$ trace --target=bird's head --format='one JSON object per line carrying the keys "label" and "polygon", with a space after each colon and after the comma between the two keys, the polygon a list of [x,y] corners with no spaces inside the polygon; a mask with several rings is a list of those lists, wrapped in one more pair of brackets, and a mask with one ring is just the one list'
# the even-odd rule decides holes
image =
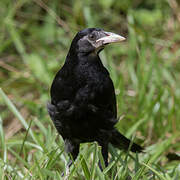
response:
{"label": "bird's head", "polygon": [[92,54],[90,53],[97,54],[108,44],[121,42],[121,41],[125,40],[125,38],[117,34],[111,32],[107,32],[101,29],[97,28],[88,28],[78,32],[74,38],[71,45],[70,52],[75,51],[75,53]]}

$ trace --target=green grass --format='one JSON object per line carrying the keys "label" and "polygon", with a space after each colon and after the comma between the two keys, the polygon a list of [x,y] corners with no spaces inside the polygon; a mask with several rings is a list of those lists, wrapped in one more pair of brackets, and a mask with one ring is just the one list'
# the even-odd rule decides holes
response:
{"label": "green grass", "polygon": [[146,153],[136,154],[121,151],[109,146],[109,165],[101,172],[98,166],[99,159],[103,163],[100,147],[95,143],[81,144],[80,154],[70,169],[69,179],[106,180],[124,180],[130,177],[134,180],[166,180],[175,180],[180,178],[180,170],[179,161],[168,161],[166,156],[169,152],[174,153],[180,153],[180,145],[179,141],[180,133],[180,47],[180,27],[178,19],[179,13],[178,4],[163,0],[155,1],[133,1],[128,0],[116,1],[112,0],[84,1],[64,1],[20,0],[16,1],[6,0],[1,0],[0,5],[0,175],[1,179],[62,179],[61,174],[65,172],[69,157],[64,151],[64,143],[61,137],[57,133],[47,113],[46,104],[49,99],[49,89],[55,74],[64,62],[69,46],[74,35],[78,30],[91,26],[100,27],[106,30],[119,33],[128,39],[123,43],[109,46],[101,53],[101,59],[109,71],[114,83],[117,97],[119,121],[116,126],[121,132],[146,148]]}

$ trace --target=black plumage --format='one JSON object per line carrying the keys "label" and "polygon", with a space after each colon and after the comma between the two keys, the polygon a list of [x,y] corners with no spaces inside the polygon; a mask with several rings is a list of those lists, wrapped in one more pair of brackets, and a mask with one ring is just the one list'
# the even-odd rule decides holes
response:
{"label": "black plumage", "polygon": [[[114,126],[117,121],[117,113],[115,93],[113,83],[107,70],[103,65],[98,54],[106,45],[115,42],[119,42],[125,39],[123,37],[113,33],[103,31],[102,29],[94,28],[90,28],[79,31],[73,40],[67,56],[65,63],[56,75],[52,84],[50,93],[51,95],[51,103],[48,104],[48,111],[50,116],[53,121],[56,128],[63,138],[65,143],[66,152],[70,153],[75,160],[79,152],[79,143],[97,141],[102,147],[102,154],[104,158],[106,166],[108,165],[108,144],[110,143],[115,146],[122,149],[127,150],[131,141],[121,134]],[[136,144],[134,142],[131,147],[131,151],[136,152],[141,152],[143,148]]]}

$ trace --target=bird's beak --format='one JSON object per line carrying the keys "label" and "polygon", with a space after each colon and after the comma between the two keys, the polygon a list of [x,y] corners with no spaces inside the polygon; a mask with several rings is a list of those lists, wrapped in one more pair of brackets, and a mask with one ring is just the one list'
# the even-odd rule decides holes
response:
{"label": "bird's beak", "polygon": [[100,45],[101,43],[101,46],[112,43],[118,43],[125,40],[127,38],[124,38],[124,37],[114,33],[110,32],[103,31],[103,35],[104,33],[103,37],[101,37],[95,42]]}

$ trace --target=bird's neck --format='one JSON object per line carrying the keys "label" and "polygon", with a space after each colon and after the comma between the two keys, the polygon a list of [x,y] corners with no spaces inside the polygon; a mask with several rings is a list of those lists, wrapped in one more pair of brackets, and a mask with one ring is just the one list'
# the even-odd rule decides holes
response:
{"label": "bird's neck", "polygon": [[102,63],[99,56],[97,55],[99,54],[93,53],[86,54],[80,53],[78,55],[78,63],[81,64],[87,64],[92,65],[90,64],[95,65],[101,65],[102,67]]}
{"label": "bird's neck", "polygon": [[[96,55],[93,54],[86,55],[82,54],[78,54],[75,56],[69,53],[66,59],[65,63],[63,67],[68,74],[68,71],[71,75],[73,70],[74,69],[78,69],[80,68],[82,73],[86,74],[90,71],[96,71],[100,73],[100,74],[102,73],[108,75],[109,75],[109,73],[102,63],[100,58],[97,53]],[[85,72],[87,73],[84,73]]]}
{"label": "bird's neck", "polygon": [[91,65],[92,63],[92,65],[103,66],[103,65],[100,58],[98,54],[94,53],[84,54],[86,53],[81,53],[75,54],[77,55],[71,54],[69,53],[66,59],[66,61],[69,65],[69,63],[72,65],[76,65],[74,66],[79,65],[87,64]]}

